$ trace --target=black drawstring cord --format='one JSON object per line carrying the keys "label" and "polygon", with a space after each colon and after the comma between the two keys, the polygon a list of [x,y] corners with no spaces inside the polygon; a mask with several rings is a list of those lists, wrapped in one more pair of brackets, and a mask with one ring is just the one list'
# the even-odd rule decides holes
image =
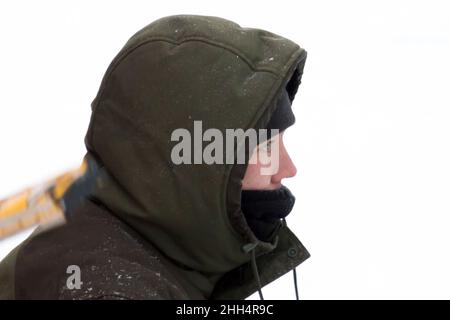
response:
{"label": "black drawstring cord", "polygon": [[299,300],[298,288],[297,279],[296,270],[294,267],[293,271],[294,283],[295,288],[296,300]]}
{"label": "black drawstring cord", "polygon": [[257,282],[258,287],[258,291],[260,299],[260,300],[264,300],[264,298],[262,292],[262,288],[261,284],[258,270],[256,262],[256,257],[255,250],[258,244],[259,243],[249,243],[243,246],[243,250],[247,253],[251,252],[251,262],[253,274]]}
{"label": "black drawstring cord", "polygon": [[253,273],[257,281],[258,287],[258,291],[260,299],[260,300],[264,300],[264,298],[262,292],[262,288],[260,280],[256,262],[255,251],[256,246],[252,251],[252,265]]}
{"label": "black drawstring cord", "polygon": [[[264,300],[264,298],[262,292],[262,288],[258,270],[256,262],[256,257],[255,250],[258,244],[259,243],[249,243],[243,246],[243,250],[247,253],[251,252],[251,262],[253,274],[257,282],[260,300]],[[293,269],[294,286],[295,290],[296,300],[299,300],[298,286],[297,279],[296,268]],[[286,220],[283,217],[283,220],[286,226],[287,226]],[[277,242],[278,244],[278,237],[275,242],[275,246]]]}

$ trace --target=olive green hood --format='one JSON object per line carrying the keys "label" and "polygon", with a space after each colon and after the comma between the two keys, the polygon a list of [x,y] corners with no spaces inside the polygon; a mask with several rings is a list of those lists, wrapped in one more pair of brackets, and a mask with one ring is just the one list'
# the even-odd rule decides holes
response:
{"label": "olive green hood", "polygon": [[[89,153],[95,157],[107,173],[98,185],[94,197],[149,241],[176,265],[184,276],[207,297],[231,298],[250,294],[255,288],[250,280],[246,293],[233,294],[232,277],[217,284],[219,278],[226,279],[238,266],[248,265],[251,256],[243,248],[250,243],[256,244],[255,249],[263,285],[277,278],[297,265],[310,255],[287,227],[281,229],[279,241],[273,244],[259,241],[250,230],[240,209],[241,183],[247,165],[207,164],[175,165],[171,159],[171,151],[175,143],[171,139],[172,132],[181,127],[193,132],[194,120],[202,120],[203,129],[216,128],[223,132],[228,128],[265,128],[281,91],[286,87],[292,101],[300,83],[307,52],[292,41],[263,30],[242,27],[230,21],[217,17],[186,15],[178,15],[159,19],[136,33],[125,45],[109,66],[92,106],[92,117],[85,141]],[[289,264],[279,257],[294,247],[299,253],[289,252],[293,259]]]}

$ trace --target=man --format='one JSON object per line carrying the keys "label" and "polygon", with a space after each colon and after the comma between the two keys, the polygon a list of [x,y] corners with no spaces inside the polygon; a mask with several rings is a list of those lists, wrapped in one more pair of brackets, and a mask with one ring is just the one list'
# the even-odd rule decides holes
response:
{"label": "man", "polygon": [[[296,170],[283,144],[283,131],[294,122],[291,106],[300,82],[307,53],[293,42],[264,30],[245,28],[225,19],[205,16],[179,15],[159,19],[136,33],[125,45],[109,66],[92,106],[92,117],[85,141],[90,165],[98,175],[85,177],[86,183],[94,181],[94,186],[81,206],[66,206],[68,224],[45,231],[37,231],[10,254],[2,263],[0,269],[0,297],[12,299],[244,299],[258,290],[262,299],[261,288],[294,268],[309,257],[309,253],[286,225],[284,218],[292,209],[294,198],[287,188],[282,185],[282,180],[295,175]],[[183,129],[193,133],[196,121],[201,121],[203,128],[214,128],[216,133],[225,133],[230,129],[254,130],[271,129],[267,138],[258,138],[258,148],[242,148],[248,141],[238,140],[232,152],[245,151],[245,163],[222,161],[175,164],[173,157],[175,142],[172,135],[176,129]],[[270,144],[276,145],[276,165],[274,172],[263,173],[261,160],[252,161],[257,153],[271,153]],[[204,140],[194,146],[194,157],[202,155]],[[75,192],[67,192],[67,203]]]}

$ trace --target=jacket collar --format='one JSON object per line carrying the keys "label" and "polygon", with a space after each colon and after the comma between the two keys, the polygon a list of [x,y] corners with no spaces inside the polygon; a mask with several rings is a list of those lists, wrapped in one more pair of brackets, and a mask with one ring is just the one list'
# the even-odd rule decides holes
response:
{"label": "jacket collar", "polygon": [[[293,232],[284,224],[279,233],[277,246],[270,252],[263,254],[260,252],[256,260],[258,266],[261,285],[264,286],[279,278],[299,265],[311,256],[310,254]],[[237,300],[241,300],[246,298],[257,291],[258,286],[252,272],[250,263],[246,263],[224,275],[218,282],[215,287],[210,299],[221,300],[228,299]]]}

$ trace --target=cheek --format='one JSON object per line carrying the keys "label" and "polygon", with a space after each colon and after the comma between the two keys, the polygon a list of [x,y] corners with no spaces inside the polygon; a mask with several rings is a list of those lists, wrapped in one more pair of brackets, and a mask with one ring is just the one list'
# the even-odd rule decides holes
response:
{"label": "cheek", "polygon": [[261,166],[260,162],[255,164],[250,164],[248,165],[246,173],[243,180],[243,189],[261,189],[265,187],[268,187],[271,183],[271,176],[265,175],[261,175]]}

